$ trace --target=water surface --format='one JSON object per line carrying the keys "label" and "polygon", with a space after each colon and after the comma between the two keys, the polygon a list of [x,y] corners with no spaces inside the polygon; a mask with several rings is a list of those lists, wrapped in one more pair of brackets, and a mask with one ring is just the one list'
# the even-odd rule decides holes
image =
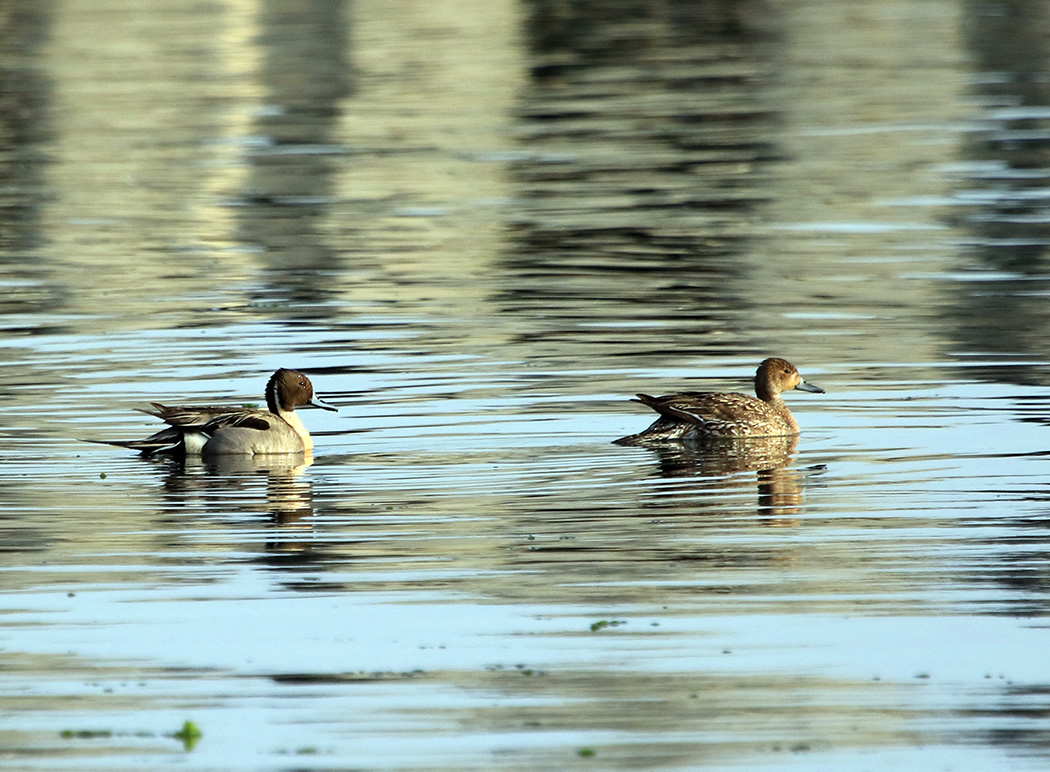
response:
{"label": "water surface", "polygon": [[[1042,4],[957,2],[515,3],[221,2],[199,5],[23,1],[0,15],[0,395],[0,620],[0,756],[11,769],[533,770],[538,769],[1043,769],[1048,762],[1047,563],[1047,274],[1048,18]],[[310,464],[285,459],[164,462],[81,441],[137,436],[154,429],[134,408],[150,400],[258,402],[267,376],[280,365],[304,369],[339,414],[303,411],[318,447]],[[771,353],[789,358],[827,395],[789,394],[802,438],[726,447],[621,447],[611,442],[653,419],[630,395],[688,388],[746,390],[757,362]],[[173,735],[189,720],[204,733],[194,744]]]}

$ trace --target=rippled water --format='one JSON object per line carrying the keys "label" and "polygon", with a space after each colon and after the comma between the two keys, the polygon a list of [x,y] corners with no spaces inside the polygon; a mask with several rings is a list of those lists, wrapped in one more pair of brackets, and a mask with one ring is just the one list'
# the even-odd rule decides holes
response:
{"label": "rippled water", "polygon": [[[11,769],[533,770],[538,769],[1044,769],[1050,759],[1046,448],[1050,446],[1047,340],[1050,18],[1043,3],[930,1],[385,3],[314,0],[195,4],[13,0],[0,11],[0,503],[0,760]],[[302,411],[318,447],[308,466],[278,460],[169,463],[82,441],[140,437],[155,427],[133,408],[149,400],[259,402],[267,376],[280,365],[303,369],[340,412]],[[687,388],[746,390],[759,359],[785,355],[828,394],[789,394],[801,439],[718,446],[619,447],[612,439],[643,429],[654,417],[630,395]],[[202,737],[174,736],[190,720]]]}

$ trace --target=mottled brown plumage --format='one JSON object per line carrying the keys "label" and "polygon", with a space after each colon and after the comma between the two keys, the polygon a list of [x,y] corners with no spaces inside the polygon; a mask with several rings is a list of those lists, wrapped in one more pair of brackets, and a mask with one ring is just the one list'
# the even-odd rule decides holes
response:
{"label": "mottled brown plumage", "polygon": [[636,399],[661,414],[659,419],[643,432],[616,440],[623,445],[649,441],[672,440],[708,437],[740,438],[794,435],[799,432],[799,427],[780,394],[793,388],[823,394],[823,389],[804,382],[794,365],[781,358],[768,358],[759,365],[755,378],[756,396],[736,393],[706,392],[685,392],[655,397],[639,393]]}

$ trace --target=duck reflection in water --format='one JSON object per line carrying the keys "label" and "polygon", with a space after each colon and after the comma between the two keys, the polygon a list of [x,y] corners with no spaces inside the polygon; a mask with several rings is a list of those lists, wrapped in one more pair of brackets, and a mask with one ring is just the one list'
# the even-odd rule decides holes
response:
{"label": "duck reflection in water", "polygon": [[[238,478],[251,478],[264,475],[266,480],[266,509],[270,514],[275,525],[288,526],[310,527],[309,520],[313,516],[312,488],[309,481],[302,477],[304,471],[312,462],[310,458],[295,454],[248,457],[232,455],[205,458],[201,462],[209,474],[217,479],[234,480]],[[248,502],[249,507],[259,502]]]}
{"label": "duck reflection in water", "polygon": [[275,535],[265,543],[265,561],[308,562],[315,545],[314,540],[297,537],[311,531],[314,511],[310,478],[303,474],[312,461],[300,454],[226,455],[203,458],[196,456],[185,458],[166,456],[145,457],[147,461],[163,468],[165,472],[162,510],[168,513],[173,528],[181,531],[192,525],[186,518],[188,514],[196,515],[197,520],[206,519],[231,523],[240,529],[246,520],[257,520],[261,514]]}
{"label": "duck reflection in water", "polygon": [[755,472],[757,476],[758,514],[771,519],[773,525],[797,525],[803,498],[803,474],[798,470],[790,468],[798,443],[798,435],[744,439],[704,438],[694,440],[639,443],[658,455],[660,476],[667,478],[723,478],[717,482],[719,488],[737,488],[755,484],[754,478],[744,473]]}

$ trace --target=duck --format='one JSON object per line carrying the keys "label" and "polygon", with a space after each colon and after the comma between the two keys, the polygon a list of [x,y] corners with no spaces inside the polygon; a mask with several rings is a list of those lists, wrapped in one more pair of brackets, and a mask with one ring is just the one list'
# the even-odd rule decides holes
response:
{"label": "duck", "polygon": [[306,375],[296,370],[280,368],[270,377],[265,390],[267,410],[243,407],[211,406],[169,406],[151,401],[152,408],[139,411],[163,420],[169,426],[142,440],[101,441],[106,444],[137,450],[144,456],[166,455],[189,456],[253,455],[303,453],[312,453],[313,440],[295,411],[295,407],[310,406],[332,411],[338,409],[315,397],[312,383]]}
{"label": "duck", "polygon": [[799,425],[782,398],[782,392],[794,389],[814,393],[825,393],[823,389],[803,380],[797,368],[785,359],[771,356],[760,363],[755,374],[755,396],[738,393],[710,392],[684,392],[655,397],[639,393],[633,401],[641,402],[661,415],[652,425],[642,432],[619,439],[616,444],[636,444],[648,441],[719,438],[780,437],[800,434]]}

